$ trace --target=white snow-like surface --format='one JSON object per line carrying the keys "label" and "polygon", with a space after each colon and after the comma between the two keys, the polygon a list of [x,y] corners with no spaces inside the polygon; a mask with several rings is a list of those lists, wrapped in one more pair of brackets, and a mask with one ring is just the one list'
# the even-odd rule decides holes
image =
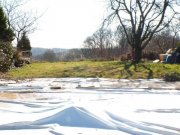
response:
{"label": "white snow-like surface", "polygon": [[43,79],[39,78],[39,79],[28,80],[16,82],[14,81],[0,80],[0,135],[80,135],[78,134],[87,135],[122,135],[126,134],[141,135],[180,135],[180,82],[168,83],[158,79],[146,80],[127,80],[123,79],[119,80],[115,79],[93,78],[49,78]]}

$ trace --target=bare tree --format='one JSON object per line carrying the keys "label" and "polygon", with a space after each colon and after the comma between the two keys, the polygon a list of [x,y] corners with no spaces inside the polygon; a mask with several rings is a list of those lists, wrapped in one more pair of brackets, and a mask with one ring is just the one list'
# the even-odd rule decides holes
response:
{"label": "bare tree", "polygon": [[[84,42],[84,48],[89,48],[87,49],[82,50],[89,54],[88,58],[90,56],[92,58],[109,59],[113,56],[112,55],[111,53],[113,48],[113,34],[111,30],[104,29],[100,28],[100,29],[96,31],[93,35],[87,38]],[[88,51],[90,52],[86,52]],[[87,54],[86,55],[87,57]]]}
{"label": "bare tree", "polygon": [[[175,11],[179,9],[179,5],[180,1],[178,0],[108,0],[110,7],[111,12],[107,19],[105,20],[114,21],[112,20],[117,20],[121,26],[122,26],[126,36],[128,44],[132,47],[132,49],[134,56],[133,58],[135,62],[139,62],[141,60],[142,56],[142,51],[148,44],[152,38],[154,34],[159,32],[169,25],[175,17],[175,16],[179,15],[177,11]],[[132,30],[130,34],[128,34],[128,29]]]}
{"label": "bare tree", "polygon": [[55,62],[57,58],[56,55],[56,54],[53,50],[49,49],[42,55],[42,60],[44,60],[50,62]]}
{"label": "bare tree", "polygon": [[178,36],[178,34],[180,31],[180,17],[178,18],[173,22],[171,22],[170,29],[172,33],[173,40],[172,41],[172,46],[173,50],[175,47],[175,43]]}
{"label": "bare tree", "polygon": [[22,10],[22,6],[26,4],[29,1],[27,0],[1,0],[1,3],[4,9],[7,16],[9,28],[10,26],[13,30],[15,34],[17,42],[18,43],[23,33],[29,34],[30,33],[34,32],[37,28],[37,20],[40,18],[36,16],[38,15],[33,15],[35,14],[31,12],[33,11],[26,11]]}
{"label": "bare tree", "polygon": [[117,52],[121,55],[126,54],[127,53],[129,49],[129,45],[128,45],[126,36],[124,32],[123,27],[119,25],[114,33],[114,42],[115,46],[119,49],[120,52]]}
{"label": "bare tree", "polygon": [[63,59],[61,60],[66,61],[75,61],[82,60],[83,59],[83,55],[81,49],[72,49],[68,50],[66,54],[65,54]]}
{"label": "bare tree", "polygon": [[152,52],[159,54],[162,53],[166,53],[169,48],[172,48],[172,41],[173,37],[171,36],[171,32],[172,33],[168,27],[166,28],[162,31],[158,33],[155,34],[152,39],[144,50],[145,53]]}
{"label": "bare tree", "polygon": [[94,59],[98,58],[98,54],[97,49],[98,48],[96,44],[96,41],[93,36],[89,36],[89,38],[88,36],[84,42],[83,47],[84,47],[82,51],[85,57],[90,59]]}

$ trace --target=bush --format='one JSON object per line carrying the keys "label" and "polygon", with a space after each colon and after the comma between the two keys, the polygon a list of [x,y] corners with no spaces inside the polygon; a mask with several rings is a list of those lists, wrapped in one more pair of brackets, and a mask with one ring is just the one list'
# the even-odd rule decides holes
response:
{"label": "bush", "polygon": [[154,52],[145,52],[142,54],[142,58],[149,60],[153,60],[158,59],[158,54]]}
{"label": "bush", "polygon": [[0,42],[0,49],[2,52],[1,51],[2,55],[1,53],[2,56],[0,62],[0,72],[7,72],[10,68],[13,62],[13,55],[14,51],[13,53],[13,48],[10,42]]}
{"label": "bush", "polygon": [[174,72],[169,73],[165,74],[164,79],[166,81],[171,82],[180,81],[180,73]]}

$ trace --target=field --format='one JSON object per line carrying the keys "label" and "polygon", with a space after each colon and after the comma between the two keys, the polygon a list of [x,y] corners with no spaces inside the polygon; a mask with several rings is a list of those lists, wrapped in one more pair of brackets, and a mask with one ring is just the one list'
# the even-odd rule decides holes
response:
{"label": "field", "polygon": [[159,78],[163,78],[164,75],[168,73],[175,72],[180,73],[180,66],[177,64],[170,64],[156,63],[148,62],[136,64],[133,64],[130,62],[108,61],[81,61],[77,62],[63,62],[47,63],[49,62],[41,63],[33,63],[29,65],[27,65],[21,68],[17,68],[12,70],[7,74],[5,75],[12,79],[36,78],[53,78],[74,77],[89,77],[98,78],[96,77],[103,78],[118,78],[135,79],[140,78],[144,79]]}

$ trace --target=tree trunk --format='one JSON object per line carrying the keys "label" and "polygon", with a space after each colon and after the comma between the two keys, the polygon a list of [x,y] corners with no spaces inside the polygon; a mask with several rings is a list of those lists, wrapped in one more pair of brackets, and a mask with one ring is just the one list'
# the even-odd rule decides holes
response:
{"label": "tree trunk", "polygon": [[175,48],[175,44],[176,32],[174,36],[173,35],[172,47],[173,51]]}
{"label": "tree trunk", "polygon": [[133,61],[137,63],[139,63],[141,61],[142,55],[142,48],[140,47],[135,47],[137,48],[134,48],[133,52],[134,50],[133,54],[134,53]]}

